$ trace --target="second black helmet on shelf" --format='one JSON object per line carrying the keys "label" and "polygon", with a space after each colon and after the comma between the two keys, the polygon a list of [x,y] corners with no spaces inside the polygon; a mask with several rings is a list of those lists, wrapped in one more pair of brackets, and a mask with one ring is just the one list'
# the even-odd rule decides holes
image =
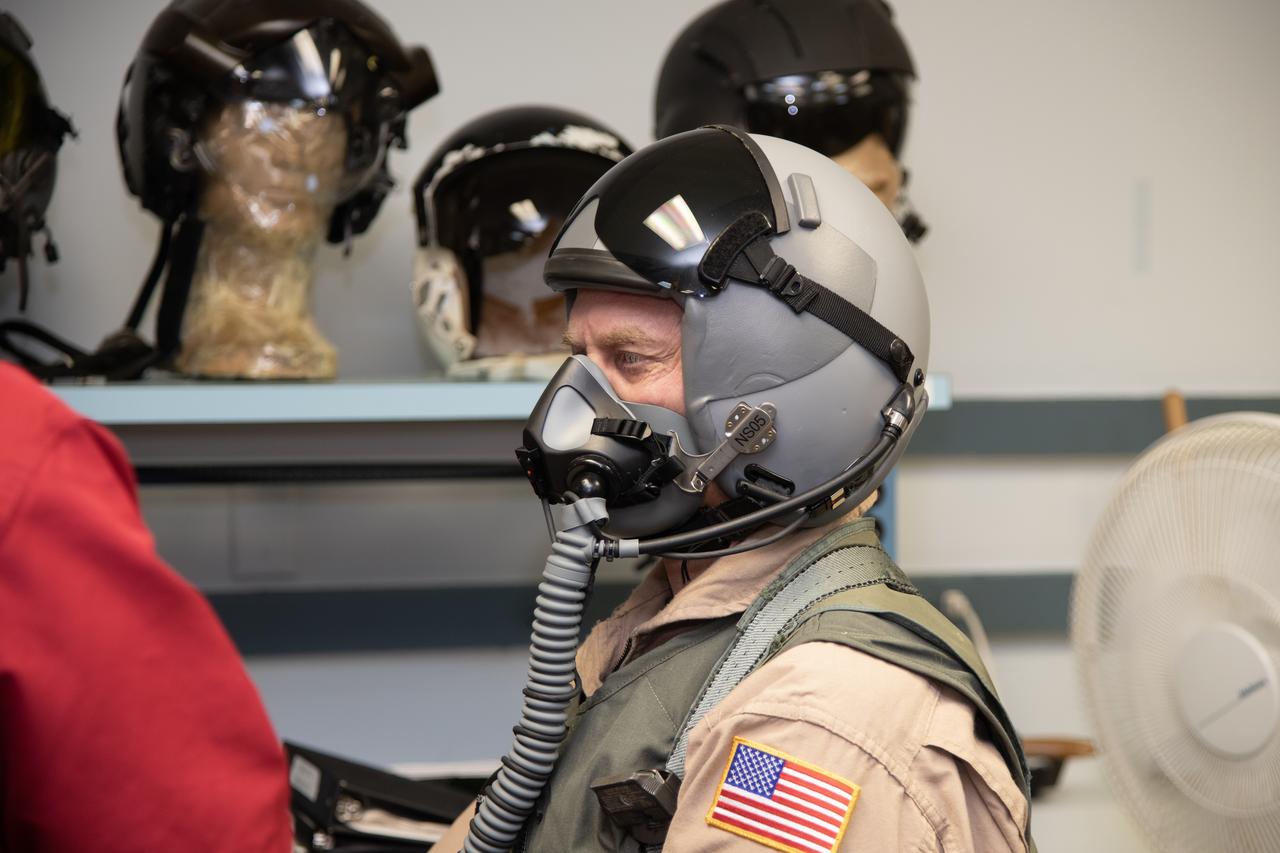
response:
{"label": "second black helmet on shelf", "polygon": [[541,271],[554,235],[581,195],[602,175],[631,151],[617,133],[594,119],[569,110],[547,106],[524,106],[496,110],[470,121],[444,140],[422,168],[414,187],[418,232],[412,293],[425,347],[437,367],[453,377],[520,379],[547,378],[563,358],[560,340],[564,318],[563,297],[546,290]]}

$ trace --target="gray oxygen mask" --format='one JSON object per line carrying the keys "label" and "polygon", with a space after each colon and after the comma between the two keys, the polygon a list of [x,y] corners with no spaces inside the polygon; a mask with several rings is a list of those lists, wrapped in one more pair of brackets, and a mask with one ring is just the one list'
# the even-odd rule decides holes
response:
{"label": "gray oxygen mask", "polygon": [[669,530],[692,518],[702,503],[705,483],[688,482],[686,462],[693,432],[684,416],[664,407],[622,401],[598,366],[583,354],[569,357],[551,380],[531,413],[523,433],[524,446],[515,451],[538,496],[552,505],[582,498],[603,498],[610,517],[604,529],[615,537],[640,537]]}

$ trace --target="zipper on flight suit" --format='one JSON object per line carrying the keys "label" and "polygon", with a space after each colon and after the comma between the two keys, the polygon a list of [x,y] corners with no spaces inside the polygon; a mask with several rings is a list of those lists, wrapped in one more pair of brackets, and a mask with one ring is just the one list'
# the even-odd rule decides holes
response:
{"label": "zipper on flight suit", "polygon": [[619,670],[626,662],[634,643],[634,636],[629,636],[625,643],[621,654],[616,664],[609,670],[609,675]]}

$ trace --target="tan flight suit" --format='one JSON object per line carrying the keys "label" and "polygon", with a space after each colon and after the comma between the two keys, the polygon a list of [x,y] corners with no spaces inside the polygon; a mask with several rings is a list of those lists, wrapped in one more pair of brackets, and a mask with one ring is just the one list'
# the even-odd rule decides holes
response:
{"label": "tan flight suit", "polygon": [[[969,702],[943,685],[850,647],[827,642],[808,642],[787,649],[742,681],[692,730],[675,814],[663,847],[664,853],[766,850],[766,845],[709,823],[707,818],[737,737],[745,739],[855,784],[860,789],[838,851],[946,851],[1026,851],[1023,835],[1028,805],[999,750],[987,740]],[[701,565],[659,564],[609,618],[596,626],[578,653],[578,666],[584,694],[593,695],[608,674],[672,639],[746,611],[791,558],[829,532],[830,528],[802,532],[774,545]],[[452,851],[466,833],[462,820],[436,850]],[[876,542],[870,520],[855,523],[868,543]],[[671,708],[677,723],[688,708]]]}
{"label": "tan flight suit", "polygon": [[[791,648],[742,681],[691,733],[684,781],[663,853],[764,849],[757,843],[709,825],[705,819],[735,736],[761,743],[856,783],[861,789],[840,848],[853,851],[1022,851],[1027,805],[998,750],[976,732],[974,711],[966,700],[924,678],[849,647],[814,641]],[[743,612],[789,559],[827,531],[815,530],[793,536],[776,545],[716,560],[683,583],[679,564],[657,566],[610,618],[596,626],[577,656],[584,689],[590,694],[626,654],[632,656],[697,623]]]}

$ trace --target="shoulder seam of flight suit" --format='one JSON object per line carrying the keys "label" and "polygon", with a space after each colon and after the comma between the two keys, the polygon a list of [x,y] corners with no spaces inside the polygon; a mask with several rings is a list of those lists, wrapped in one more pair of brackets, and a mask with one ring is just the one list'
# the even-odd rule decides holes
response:
{"label": "shoulder seam of flight suit", "polygon": [[[804,649],[818,647],[838,650],[876,667],[886,667],[906,675],[908,683],[920,685],[922,694],[919,699],[922,710],[927,705],[927,711],[920,713],[910,732],[912,737],[910,751],[904,753],[904,762],[909,765],[927,744],[932,732],[933,721],[942,693],[938,684],[919,674],[852,647],[829,641],[811,641],[785,650],[776,657],[769,660],[756,671],[766,670],[777,661],[784,660],[793,665],[797,660],[804,661]],[[772,685],[758,694],[756,698],[768,698]],[[825,669],[817,673],[823,677],[830,675]],[[831,708],[832,714],[836,713],[835,708]]]}
{"label": "shoulder seam of flight suit", "polygon": [[[971,769],[981,778],[983,783],[997,799],[1008,815],[1010,821],[1017,826],[1025,826],[1028,806],[1011,779],[993,779],[987,768],[971,761],[965,755],[965,746],[948,738],[931,738],[931,743],[926,744],[926,748],[936,747],[947,753],[954,761],[961,762],[967,767]],[[1019,813],[1014,813],[1009,804],[1008,794],[1016,795],[1015,803],[1021,802],[1023,806]],[[1008,769],[1002,764],[1002,769]]]}

